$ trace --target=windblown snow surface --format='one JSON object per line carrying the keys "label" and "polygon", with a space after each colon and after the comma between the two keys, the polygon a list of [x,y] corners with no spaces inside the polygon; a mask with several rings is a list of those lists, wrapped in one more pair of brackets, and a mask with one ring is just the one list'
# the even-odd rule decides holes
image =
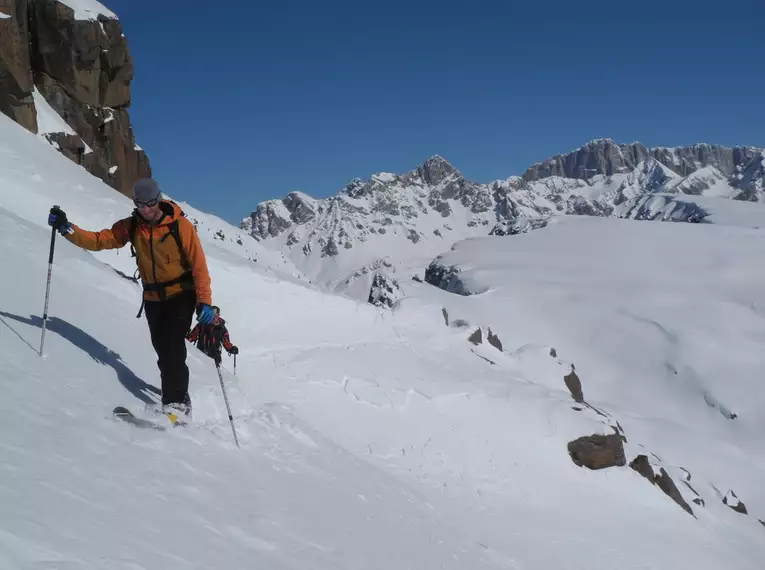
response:
{"label": "windblown snow surface", "polygon": [[[263,248],[252,239],[241,245],[228,240],[237,230],[195,210],[213,281],[213,295],[240,350],[235,377],[231,359],[224,359],[224,378],[242,448],[234,447],[214,364],[190,346],[191,394],[196,408],[192,426],[162,432],[138,429],[110,419],[111,408],[123,404],[139,412],[156,397],[159,380],[145,320],[135,318],[141,298],[128,249],[90,254],[57,237],[44,356],[38,355],[50,241],[47,210],[58,203],[78,226],[100,230],[131,211],[131,203],[34,136],[0,115],[0,394],[0,568],[27,569],[283,568],[314,569],[759,569],[765,556],[765,513],[763,447],[763,302],[762,233],[751,228],[568,218],[529,235],[463,242],[451,254],[482,294],[464,298],[429,285],[417,286],[390,311],[311,289],[289,265],[252,260]],[[628,461],[641,452],[669,471],[687,498],[681,467],[692,473],[691,485],[706,501],[691,516],[627,465],[594,471],[574,465],[566,451],[569,440],[594,433],[610,433],[615,420],[625,429]],[[576,411],[562,381],[574,361],[591,408]],[[468,333],[479,324],[499,333],[505,350],[467,342]],[[751,514],[736,513],[720,501],[732,488]],[[444,305],[453,320],[463,318],[470,326],[445,326]],[[739,417],[727,420],[721,410],[733,410]]]}

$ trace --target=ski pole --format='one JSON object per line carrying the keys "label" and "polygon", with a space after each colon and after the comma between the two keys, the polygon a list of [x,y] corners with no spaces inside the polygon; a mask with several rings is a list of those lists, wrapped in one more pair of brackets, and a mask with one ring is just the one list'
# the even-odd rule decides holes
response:
{"label": "ski pole", "polygon": [[224,399],[226,406],[230,422],[235,443],[237,447],[240,447],[234,425],[233,418],[231,411],[224,384],[220,367],[220,362],[216,360],[216,367],[218,374],[223,394]]}
{"label": "ski pole", "polygon": [[236,375],[236,359],[237,355],[235,353],[234,355],[234,375]]}
{"label": "ski pole", "polygon": [[[49,299],[54,251],[56,232],[56,228],[53,226],[51,234],[47,279],[45,301],[42,325],[42,330],[40,350],[40,356],[43,357],[43,351],[46,328]],[[59,208],[59,206],[54,205],[53,208]]]}

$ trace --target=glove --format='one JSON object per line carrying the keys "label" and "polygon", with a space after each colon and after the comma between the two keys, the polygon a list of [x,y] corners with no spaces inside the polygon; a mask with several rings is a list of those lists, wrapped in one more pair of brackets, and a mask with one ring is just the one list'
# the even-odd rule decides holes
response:
{"label": "glove", "polygon": [[66,213],[57,206],[55,206],[50,209],[48,224],[59,232],[62,236],[72,231],[72,224],[67,219]]}
{"label": "glove", "polygon": [[197,315],[197,320],[200,324],[205,325],[209,324],[213,322],[215,316],[213,311],[210,305],[204,304],[199,304],[196,311]]}
{"label": "glove", "polygon": [[237,346],[232,346],[230,350],[228,350],[229,354],[236,355],[239,353],[239,350]]}

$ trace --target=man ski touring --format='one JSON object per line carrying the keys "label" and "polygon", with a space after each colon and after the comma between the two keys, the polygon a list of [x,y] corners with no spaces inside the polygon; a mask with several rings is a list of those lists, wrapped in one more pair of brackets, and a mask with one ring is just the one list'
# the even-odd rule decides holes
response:
{"label": "man ski touring", "polygon": [[191,413],[191,401],[189,395],[189,372],[186,362],[187,353],[185,341],[195,310],[199,324],[206,325],[213,321],[211,282],[204,253],[194,225],[186,218],[178,205],[171,201],[162,199],[159,187],[153,179],[145,178],[137,181],[132,188],[135,209],[131,216],[118,220],[111,228],[95,232],[83,230],[69,221],[64,211],[56,207],[51,209],[48,223],[73,244],[90,251],[123,248],[129,241],[134,249],[139,274],[144,288],[142,308],[146,313],[152,344],[157,355],[162,387],[162,411],[188,420]]}

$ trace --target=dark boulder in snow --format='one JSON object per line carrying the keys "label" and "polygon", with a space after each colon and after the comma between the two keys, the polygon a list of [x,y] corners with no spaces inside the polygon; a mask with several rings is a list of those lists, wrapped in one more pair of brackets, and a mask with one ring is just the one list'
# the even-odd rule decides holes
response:
{"label": "dark boulder in snow", "polygon": [[[488,343],[499,351],[503,351],[503,347],[500,339],[489,327],[485,334]],[[475,345],[483,344],[484,332],[480,326],[468,337],[468,341]],[[454,326],[458,326],[459,320],[452,325]]]}
{"label": "dark boulder in snow", "polygon": [[599,434],[594,434],[576,439],[568,444],[568,450],[572,460],[576,465],[589,468],[594,470],[617,466],[626,466],[626,461],[622,438],[616,434],[603,435]]}
{"label": "dark boulder in snow", "polygon": [[644,477],[653,484],[657,485],[661,490],[689,514],[693,515],[693,511],[683,497],[672,479],[664,468],[660,468],[660,473],[656,475],[654,469],[649,462],[647,456],[642,454],[637,456],[630,463],[630,467]]}
{"label": "dark boulder in snow", "polygon": [[693,515],[693,512],[691,508],[681,495],[674,482],[664,468],[660,468],[660,474],[656,476],[656,482],[660,489],[671,498],[689,514]]}
{"label": "dark boulder in snow", "polygon": [[723,503],[728,506],[735,511],[742,514],[748,514],[747,508],[744,503],[740,501],[733,490],[729,490],[723,499]]}
{"label": "dark boulder in snow", "polygon": [[647,479],[653,484],[655,484],[655,474],[653,469],[648,460],[646,455],[641,454],[637,456],[630,462],[629,466],[634,470]]}
{"label": "dark boulder in snow", "polygon": [[456,266],[445,266],[441,264],[440,256],[430,263],[425,272],[425,282],[440,288],[446,291],[464,296],[473,295],[484,291],[475,291],[469,288],[462,280],[459,275],[462,270]]}
{"label": "dark boulder in snow", "polygon": [[572,369],[570,373],[564,376],[564,381],[571,394],[573,398],[576,402],[580,403],[584,402],[584,400],[582,388],[581,381],[575,371]]}
{"label": "dark boulder in snow", "polygon": [[447,291],[456,292],[461,289],[461,284],[458,277],[459,270],[455,266],[447,267],[441,264],[437,258],[426,269],[424,277],[426,282]]}
{"label": "dark boulder in snow", "polygon": [[503,351],[503,347],[501,342],[498,336],[492,332],[492,331],[489,327],[487,335],[488,343],[493,346],[499,351]]}

